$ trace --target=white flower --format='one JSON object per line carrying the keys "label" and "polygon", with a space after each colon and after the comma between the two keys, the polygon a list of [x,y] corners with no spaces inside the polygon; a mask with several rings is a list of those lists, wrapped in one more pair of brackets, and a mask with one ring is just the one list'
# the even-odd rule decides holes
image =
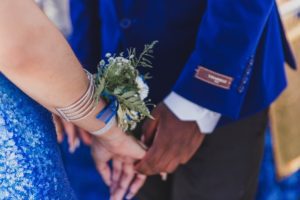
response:
{"label": "white flower", "polygon": [[111,56],[108,60],[109,63],[114,63],[115,61],[116,60],[112,57]]}
{"label": "white flower", "polygon": [[117,62],[124,63],[128,64],[128,63],[131,61],[123,57],[118,56],[120,57],[117,57],[115,58]]}
{"label": "white flower", "polygon": [[121,56],[115,58],[117,62],[122,62],[123,58],[124,57],[119,57]]}
{"label": "white flower", "polygon": [[112,56],[111,53],[106,53],[105,56],[106,57],[108,58]]}
{"label": "white flower", "polygon": [[148,97],[149,92],[149,88],[148,86],[139,75],[138,77],[136,77],[135,81],[138,87],[139,91],[138,90],[141,100],[143,100]]}
{"label": "white flower", "polygon": [[130,114],[129,114],[131,118],[135,120],[139,118],[139,113],[133,110],[130,110]]}
{"label": "white flower", "polygon": [[102,60],[100,62],[100,66],[102,67],[106,65],[104,64],[106,64],[104,60]]}
{"label": "white flower", "polygon": [[126,59],[124,59],[123,62],[127,64],[131,63],[130,62],[130,60]]}
{"label": "white flower", "polygon": [[137,123],[132,123],[130,129],[132,131],[137,127]]}

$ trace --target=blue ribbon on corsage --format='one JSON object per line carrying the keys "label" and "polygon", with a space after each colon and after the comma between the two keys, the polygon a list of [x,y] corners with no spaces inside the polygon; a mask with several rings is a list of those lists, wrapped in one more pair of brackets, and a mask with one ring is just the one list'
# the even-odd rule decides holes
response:
{"label": "blue ribbon on corsage", "polygon": [[119,104],[117,100],[114,96],[105,96],[109,99],[109,103],[105,106],[105,108],[101,110],[99,114],[97,114],[96,118],[102,121],[106,124],[108,124],[110,121],[117,113],[118,108]]}

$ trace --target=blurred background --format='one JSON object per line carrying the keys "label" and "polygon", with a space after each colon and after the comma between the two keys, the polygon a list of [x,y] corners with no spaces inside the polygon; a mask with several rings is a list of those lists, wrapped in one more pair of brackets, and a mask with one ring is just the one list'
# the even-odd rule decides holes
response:
{"label": "blurred background", "polygon": [[[258,190],[257,199],[262,200],[296,200],[300,199],[300,174],[299,170],[300,164],[300,127],[299,120],[300,106],[298,102],[300,102],[300,92],[299,88],[300,84],[300,75],[299,70],[295,72],[286,67],[287,74],[289,83],[288,87],[276,102],[272,105],[270,115],[270,127],[266,135],[265,152],[261,170]],[[299,67],[300,59],[300,0],[279,0],[278,2],[281,15],[286,31],[289,40],[292,47]]]}
{"label": "blurred background", "polygon": [[[300,75],[299,70],[296,72],[287,67],[287,74],[289,82],[288,88],[272,106],[270,114],[270,125],[266,134],[265,152],[262,164],[256,200],[300,200],[300,125],[299,121],[300,117]],[[68,152],[68,148],[66,142],[61,147],[66,169],[70,178],[71,183],[80,200],[102,200],[109,199],[108,190],[97,173],[93,166],[93,161],[87,156],[89,153],[89,148],[83,146],[72,155]],[[298,64],[300,63],[300,0],[278,0],[280,11],[287,35],[295,54]],[[67,38],[72,46],[72,35],[77,31],[76,27],[72,27],[72,23],[70,19],[70,1],[76,0],[36,0],[39,5]]]}

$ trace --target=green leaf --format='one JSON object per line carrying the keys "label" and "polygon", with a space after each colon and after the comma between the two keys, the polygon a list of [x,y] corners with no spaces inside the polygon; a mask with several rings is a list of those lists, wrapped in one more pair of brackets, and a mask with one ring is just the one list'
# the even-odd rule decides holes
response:
{"label": "green leaf", "polygon": [[132,96],[136,95],[136,91],[130,91],[126,92],[120,96],[125,99],[126,99],[130,97],[134,97]]}

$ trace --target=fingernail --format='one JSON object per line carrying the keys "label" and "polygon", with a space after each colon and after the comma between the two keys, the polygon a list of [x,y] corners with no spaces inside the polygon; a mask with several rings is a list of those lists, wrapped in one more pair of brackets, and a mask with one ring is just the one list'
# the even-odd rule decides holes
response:
{"label": "fingernail", "polygon": [[69,149],[69,153],[73,154],[75,151],[75,146],[74,145],[70,145]]}
{"label": "fingernail", "polygon": [[144,143],[140,142],[139,143],[144,150],[148,150],[148,148]]}
{"label": "fingernail", "polygon": [[77,138],[76,137],[75,144],[75,149],[79,148],[81,143],[80,144],[80,140]]}
{"label": "fingernail", "polygon": [[132,199],[134,196],[134,194],[130,193],[125,197],[127,200],[128,200]]}
{"label": "fingernail", "polygon": [[109,188],[111,185],[111,181],[107,181],[106,183]]}
{"label": "fingernail", "polygon": [[169,175],[166,173],[160,173],[161,177],[163,181],[167,181],[167,177]]}
{"label": "fingernail", "polygon": [[70,144],[69,151],[69,152],[73,154],[76,150],[76,149],[80,147],[80,141],[77,137],[74,142],[75,143]]}
{"label": "fingernail", "polygon": [[146,136],[142,135],[141,140],[143,142],[145,142],[145,137]]}
{"label": "fingernail", "polygon": [[76,148],[75,144],[70,144],[69,148],[69,152],[72,154],[75,152]]}
{"label": "fingernail", "polygon": [[110,194],[113,194],[116,188],[116,186],[115,182],[113,182],[110,187]]}
{"label": "fingernail", "polygon": [[115,183],[116,181],[117,183],[118,179],[119,176],[115,174],[113,174],[112,179]]}

